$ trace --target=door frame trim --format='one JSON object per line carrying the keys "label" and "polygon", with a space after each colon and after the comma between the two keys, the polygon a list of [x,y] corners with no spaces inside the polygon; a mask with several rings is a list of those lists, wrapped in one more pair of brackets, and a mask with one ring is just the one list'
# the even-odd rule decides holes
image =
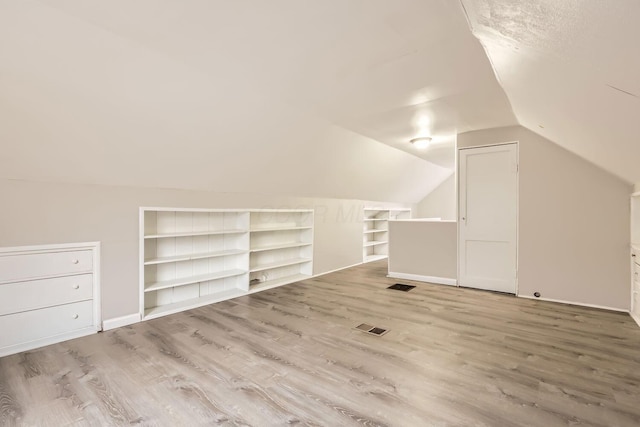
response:
{"label": "door frame trim", "polygon": [[515,145],[516,149],[516,163],[518,168],[516,175],[516,266],[515,289],[515,296],[519,297],[519,244],[520,232],[519,227],[520,223],[519,219],[520,185],[519,175],[520,153],[520,142],[519,140],[505,142],[462,147],[457,147],[456,152],[456,197],[457,247],[457,286],[460,287],[460,202],[460,181],[459,177],[460,173],[460,151],[470,149],[483,148],[510,145]]}

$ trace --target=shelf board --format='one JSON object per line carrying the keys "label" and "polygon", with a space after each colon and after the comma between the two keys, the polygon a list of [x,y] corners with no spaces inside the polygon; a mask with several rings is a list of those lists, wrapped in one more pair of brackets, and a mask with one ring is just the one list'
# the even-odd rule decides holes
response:
{"label": "shelf board", "polygon": [[364,218],[364,221],[386,221],[389,219],[383,218]]}
{"label": "shelf board", "polygon": [[227,256],[245,254],[249,252],[246,250],[232,249],[230,250],[216,251],[204,253],[196,253],[188,254],[166,257],[159,257],[145,260],[144,265],[153,265],[174,262],[186,261],[210,258]]}
{"label": "shelf board", "polygon": [[301,230],[312,229],[312,227],[310,226],[278,226],[280,227],[275,227],[255,228],[250,230],[252,233],[257,232],[281,231],[296,230]]}
{"label": "shelf board", "polygon": [[234,269],[199,275],[191,276],[175,279],[151,283],[145,285],[145,292],[149,292],[164,289],[192,284],[202,282],[219,279],[241,275],[247,273],[247,270]]}
{"label": "shelf board", "polygon": [[275,279],[265,281],[254,285],[250,285],[250,293],[257,292],[297,282],[307,279],[311,278],[311,276],[302,274],[298,274]]}
{"label": "shelf board", "polygon": [[289,259],[255,266],[250,269],[250,272],[257,272],[275,268],[289,266],[313,261],[309,258],[295,258],[293,259]]}
{"label": "shelf board", "polygon": [[362,245],[365,247],[370,247],[378,245],[386,244],[389,242],[387,241],[368,241],[370,242],[366,242]]}
{"label": "shelf board", "polygon": [[386,229],[381,229],[379,230],[366,230],[365,229],[364,234],[371,234],[375,233],[388,232],[388,230]]}
{"label": "shelf board", "polygon": [[292,248],[310,246],[313,244],[309,242],[294,242],[296,243],[291,243],[275,245],[271,245],[265,246],[255,247],[249,250],[251,253],[258,252],[274,250]]}
{"label": "shelf board", "polygon": [[203,236],[212,235],[235,234],[247,233],[249,231],[245,229],[231,229],[227,230],[203,231],[168,233],[149,235],[144,236],[145,239],[156,239],[165,238],[182,237]]}
{"label": "shelf board", "polygon": [[387,255],[369,255],[371,256],[366,256],[364,262],[370,262],[385,259],[389,256]]}
{"label": "shelf board", "polygon": [[248,294],[247,292],[239,289],[231,289],[204,296],[164,305],[151,308],[145,310],[144,318],[149,319],[175,313],[210,304],[226,300]]}

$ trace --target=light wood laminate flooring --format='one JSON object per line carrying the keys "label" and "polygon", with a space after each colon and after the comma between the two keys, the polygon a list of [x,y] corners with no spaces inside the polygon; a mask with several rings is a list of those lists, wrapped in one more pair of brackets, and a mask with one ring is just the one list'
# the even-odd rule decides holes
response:
{"label": "light wood laminate flooring", "polygon": [[[406,281],[418,286],[408,293],[385,289],[398,280],[385,278],[386,261],[368,264],[267,291],[0,359],[0,426],[116,426],[123,425],[178,426],[240,425],[245,426],[562,426],[640,426],[640,329],[627,314],[524,299],[488,292]],[[362,322],[389,329],[385,335],[378,337],[353,329]]]}

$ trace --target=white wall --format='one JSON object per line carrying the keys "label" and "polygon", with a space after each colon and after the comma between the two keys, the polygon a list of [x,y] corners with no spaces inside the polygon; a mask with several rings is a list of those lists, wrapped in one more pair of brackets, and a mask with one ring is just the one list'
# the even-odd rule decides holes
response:
{"label": "white wall", "polygon": [[456,201],[457,197],[455,173],[454,173],[437,187],[418,203],[416,208],[417,218],[440,218],[443,220],[457,220],[457,205]]}
{"label": "white wall", "polygon": [[[138,235],[139,207],[234,208],[315,208],[314,274],[318,274],[362,262],[362,215],[363,201],[313,198],[298,198],[251,194],[216,193],[212,192],[51,183],[8,180],[0,180],[0,198],[2,205],[0,212],[0,247],[92,241],[102,241],[101,267],[103,320],[110,319],[138,312]],[[409,206],[374,202],[374,206]]]}
{"label": "white wall", "polygon": [[531,297],[538,290],[543,298],[629,310],[630,301],[629,239],[630,235],[629,193],[633,190],[631,185],[534,133],[519,126],[464,133],[457,136],[458,148],[515,141],[519,141],[519,254],[518,294]]}
{"label": "white wall", "polygon": [[[457,222],[451,221],[400,220],[402,221],[389,221],[389,273],[391,277],[400,277],[404,275],[412,275],[431,278],[426,280],[436,283],[444,283],[455,284],[457,275]],[[443,282],[437,282],[434,278],[446,280]]]}

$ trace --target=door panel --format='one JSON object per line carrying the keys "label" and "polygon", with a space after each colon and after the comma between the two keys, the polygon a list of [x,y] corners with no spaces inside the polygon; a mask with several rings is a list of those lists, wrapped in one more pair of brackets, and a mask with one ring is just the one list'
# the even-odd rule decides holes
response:
{"label": "door panel", "polygon": [[460,209],[459,220],[460,231],[459,284],[463,286],[512,293],[516,294],[517,250],[517,144],[504,145],[460,150],[459,176],[460,180],[459,205]]}

